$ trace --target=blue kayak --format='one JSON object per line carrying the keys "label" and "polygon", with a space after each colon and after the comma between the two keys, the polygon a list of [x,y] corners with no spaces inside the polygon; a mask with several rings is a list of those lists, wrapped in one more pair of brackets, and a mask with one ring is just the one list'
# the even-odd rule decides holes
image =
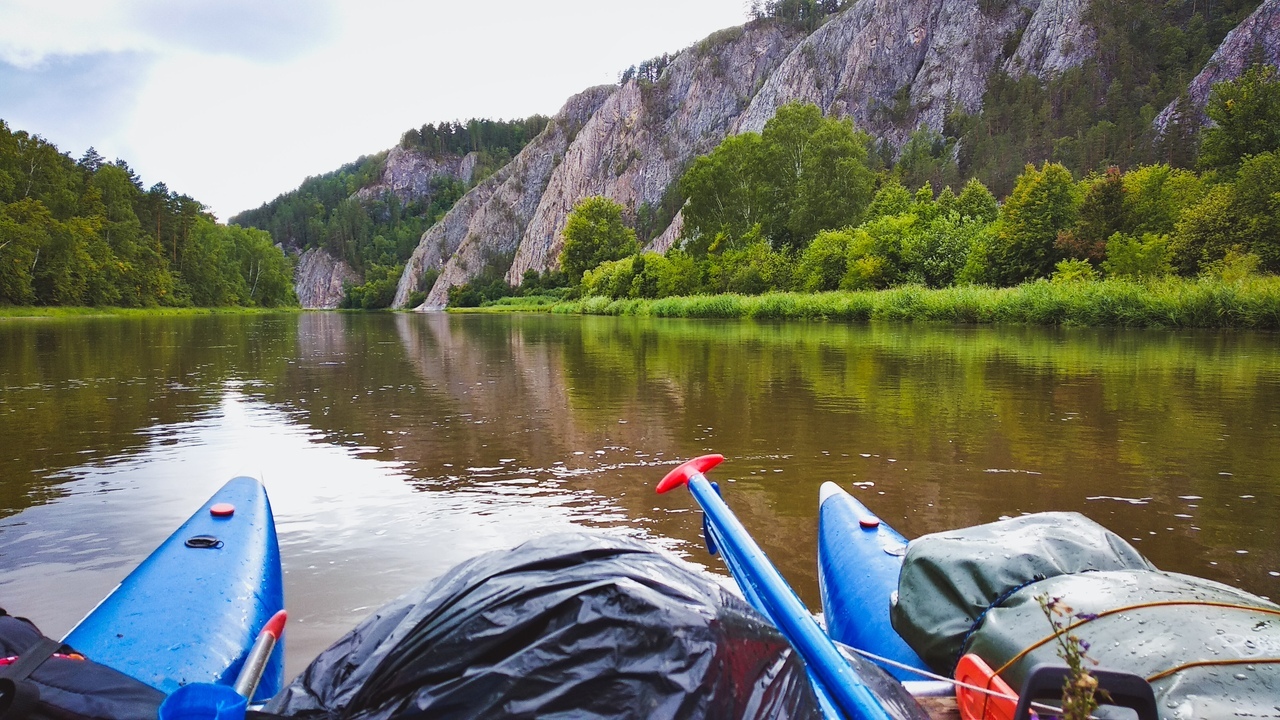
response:
{"label": "blue kayak", "polygon": [[[261,629],[284,604],[281,564],[273,517],[264,487],[254,478],[238,477],[228,482],[131,573],[62,640],[92,660],[111,667],[167,693],[194,682],[233,685]],[[273,649],[253,700],[261,703],[279,691],[283,677],[283,642]]]}
{"label": "blue kayak", "polygon": [[921,676],[898,665],[927,670],[927,666],[891,627],[889,613],[890,601],[897,588],[907,540],[847,492],[834,483],[827,482],[821,487],[818,536],[818,575],[825,624],[831,637],[846,645],[891,660],[899,665],[884,664],[885,669],[900,681],[919,680]]}

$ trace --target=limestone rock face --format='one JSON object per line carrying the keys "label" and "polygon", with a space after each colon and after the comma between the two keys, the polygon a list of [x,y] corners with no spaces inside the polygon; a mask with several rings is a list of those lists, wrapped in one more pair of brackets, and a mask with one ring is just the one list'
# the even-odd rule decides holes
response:
{"label": "limestone rock face", "polygon": [[[1213,83],[1236,79],[1247,69],[1249,63],[1256,57],[1269,64],[1280,65],[1280,0],[1265,0],[1253,13],[1227,35],[1201,72],[1193,79],[1188,88],[1189,112],[1194,114],[1188,120],[1198,126],[1208,121],[1204,113]],[[1173,101],[1157,116],[1153,124],[1162,135],[1178,113],[1177,101]]]}
{"label": "limestone rock face", "polygon": [[[1047,76],[1083,61],[1092,50],[1091,36],[1082,19],[1087,0],[1010,0],[1000,3],[971,0],[862,0],[806,38],[769,79],[739,122],[734,131],[760,131],[781,104],[794,101],[815,103],[829,115],[851,118],[860,128],[899,147],[919,126],[941,131],[947,114],[953,110],[978,113],[991,71],[997,67]],[[1012,56],[1004,58],[1008,45],[1022,35]]]}
{"label": "limestone rock face", "polygon": [[[899,148],[921,126],[940,132],[950,111],[978,113],[992,72],[1047,79],[1082,64],[1097,51],[1097,38],[1086,19],[1090,0],[860,0],[807,36],[778,22],[760,21],[722,31],[677,54],[655,82],[631,80],[619,86],[593,88],[570,100],[555,121],[506,167],[464,196],[443,220],[424,234],[401,279],[394,304],[402,308],[428,268],[441,270],[423,308],[443,307],[450,287],[470,280],[486,266],[510,261],[506,282],[517,285],[527,270],[541,271],[557,264],[566,217],[578,200],[594,195],[608,196],[634,215],[659,205],[665,192],[696,156],[708,152],[729,134],[761,130],[782,104],[795,101],[815,103],[829,116],[850,118],[862,130]],[[1191,89],[1201,108],[1212,81],[1239,73],[1249,48],[1259,44],[1273,63],[1279,53],[1280,0],[1266,0],[1256,13],[1230,36]],[[683,218],[678,212],[667,228],[649,241],[648,248],[662,252],[678,240]]]}
{"label": "limestone rock face", "polygon": [[514,253],[536,209],[554,169],[563,161],[565,152],[578,133],[613,90],[613,85],[590,89],[571,98],[540,135],[535,138],[508,164],[464,195],[444,217],[425,232],[400,278],[392,307],[405,307],[412,292],[418,289],[423,273],[430,267],[441,271],[422,309],[440,308],[447,302],[448,288],[465,282],[479,273],[488,262],[506,253]]}
{"label": "limestone rock face", "polygon": [[1011,77],[1018,78],[1027,72],[1044,80],[1078,66],[1094,55],[1096,48],[1096,32],[1084,23],[1084,14],[1088,6],[1088,0],[1042,0],[1031,15],[1015,52],[1002,67]]}
{"label": "limestone rock face", "polygon": [[384,167],[378,182],[357,191],[355,195],[361,201],[375,200],[387,193],[395,194],[405,204],[419,200],[429,202],[433,194],[432,181],[438,176],[448,176],[469,184],[478,158],[475,152],[463,156],[449,155],[434,157],[417,150],[407,150],[398,145],[389,151]]}
{"label": "limestone rock face", "polygon": [[555,263],[563,244],[560,235],[570,210],[581,199],[596,195],[608,196],[632,212],[646,204],[657,206],[668,186],[678,178],[692,158],[710,151],[730,132],[736,118],[742,113],[757,88],[791,51],[801,35],[772,23],[728,29],[678,54],[657,83],[643,83],[634,79],[615,89],[582,128],[556,168],[523,237],[506,280],[517,285],[527,269],[541,270]]}
{"label": "limestone rock face", "polygon": [[332,309],[338,307],[344,295],[344,283],[360,283],[360,276],[346,262],[335,258],[327,250],[314,248],[304,252],[299,259],[295,269],[295,290],[302,307],[306,309]]}

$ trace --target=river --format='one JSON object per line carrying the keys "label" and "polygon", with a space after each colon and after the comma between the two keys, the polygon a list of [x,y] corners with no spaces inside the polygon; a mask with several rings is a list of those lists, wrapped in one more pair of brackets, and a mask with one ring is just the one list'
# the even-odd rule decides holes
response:
{"label": "river", "polygon": [[818,610],[814,538],[818,487],[826,479],[841,483],[909,537],[1039,510],[1078,510],[1128,538],[1157,565],[1280,598],[1280,335],[1266,333],[692,321],[597,317],[299,313],[292,314],[2,320],[0,333],[0,605],[60,637],[224,481],[241,473],[263,479],[272,500],[285,564],[289,677],[375,607],[469,557],[555,531],[586,527],[645,539],[723,574],[701,545],[699,517],[687,492],[656,496],[652,487],[676,460],[715,451],[729,458],[711,477],[722,481],[725,498],[811,607]]}

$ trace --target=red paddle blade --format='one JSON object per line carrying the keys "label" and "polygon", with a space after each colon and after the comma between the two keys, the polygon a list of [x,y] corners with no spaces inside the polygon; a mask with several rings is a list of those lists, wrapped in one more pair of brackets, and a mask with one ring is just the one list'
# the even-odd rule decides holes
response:
{"label": "red paddle blade", "polygon": [[692,459],[678,466],[668,473],[659,483],[656,489],[657,493],[661,494],[687,483],[691,476],[697,473],[705,473],[719,464],[724,460],[724,456],[719,454],[709,454]]}

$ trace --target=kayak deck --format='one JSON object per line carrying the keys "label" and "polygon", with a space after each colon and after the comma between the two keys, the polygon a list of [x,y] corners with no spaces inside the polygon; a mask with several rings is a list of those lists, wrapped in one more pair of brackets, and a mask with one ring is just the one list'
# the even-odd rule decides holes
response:
{"label": "kayak deck", "polygon": [[[283,605],[282,571],[272,512],[263,486],[253,478],[239,477],[228,482],[131,573],[63,639],[82,654],[169,694],[192,681],[233,685],[258,632]],[[263,701],[279,691],[283,677],[283,645],[278,644],[270,657],[254,700]]]}

